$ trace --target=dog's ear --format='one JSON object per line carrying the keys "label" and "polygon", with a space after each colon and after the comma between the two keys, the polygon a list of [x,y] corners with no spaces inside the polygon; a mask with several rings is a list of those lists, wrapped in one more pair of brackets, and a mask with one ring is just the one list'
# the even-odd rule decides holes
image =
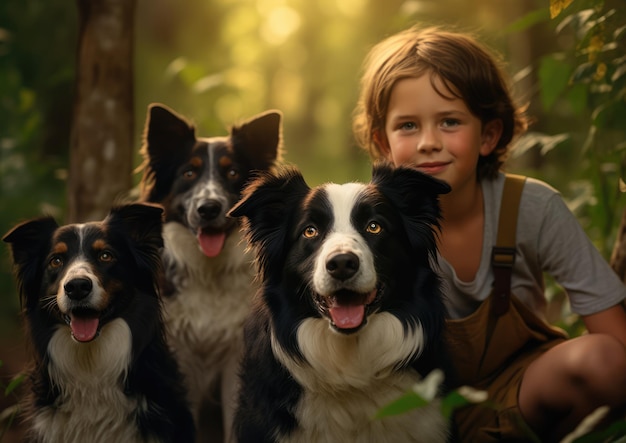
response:
{"label": "dog's ear", "polygon": [[426,247],[430,254],[435,254],[436,240],[434,228],[440,228],[441,212],[439,201],[439,196],[450,192],[450,186],[446,183],[421,172],[414,168],[406,166],[395,167],[388,163],[384,162],[374,164],[372,174],[372,181],[398,210],[402,218],[404,226],[413,248]]}
{"label": "dog's ear", "polygon": [[252,159],[252,169],[261,170],[267,170],[281,158],[282,144],[282,112],[275,110],[270,110],[252,117],[242,124],[237,126],[233,126],[230,131],[233,144],[247,153],[247,158]]}
{"label": "dog's ear", "polygon": [[144,200],[152,202],[160,202],[166,195],[171,183],[174,179],[176,171],[192,150],[196,140],[194,126],[183,117],[164,105],[154,103],[149,105],[142,140],[142,146],[140,151],[144,159],[144,163],[139,169],[143,169],[142,192]]}
{"label": "dog's ear", "polygon": [[310,190],[299,170],[293,167],[284,166],[274,174],[270,172],[263,172],[244,189],[243,198],[229,211],[229,216],[243,218],[243,229],[250,245],[256,248],[261,269],[265,272],[268,263],[283,263],[286,252],[286,242],[296,209]]}
{"label": "dog's ear", "polygon": [[53,235],[58,227],[57,222],[51,217],[43,217],[18,224],[4,236],[2,240],[10,244],[16,278],[22,306],[30,306],[29,298],[36,301],[38,297],[39,285],[41,281],[44,267],[43,262],[47,258],[51,245]]}
{"label": "dog's ear", "polygon": [[103,223],[113,227],[118,228],[123,232],[127,233],[133,242],[131,249],[135,259],[141,268],[155,275],[160,270],[160,251],[163,246],[162,228],[163,210],[160,206],[135,203],[113,207]]}

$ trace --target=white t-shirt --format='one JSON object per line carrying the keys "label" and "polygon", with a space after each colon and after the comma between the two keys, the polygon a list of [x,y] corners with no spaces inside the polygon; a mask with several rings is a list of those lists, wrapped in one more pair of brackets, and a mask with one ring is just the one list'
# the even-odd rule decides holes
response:
{"label": "white t-shirt", "polygon": [[[567,207],[558,191],[536,179],[528,178],[524,187],[520,203],[517,227],[517,250],[511,283],[512,293],[540,318],[545,319],[547,301],[544,294],[543,272],[552,276],[566,291],[573,312],[584,316],[599,312],[615,305],[626,298],[626,287],[591,242],[575,217]],[[451,318],[462,318],[472,313],[491,293],[493,281],[490,259],[492,248],[496,241],[500,205],[505,176],[501,172],[496,180],[482,180],[484,204],[484,221],[483,246],[480,265],[474,281],[462,282],[456,275],[453,268],[442,256],[438,255],[440,271],[444,282],[444,293]]]}

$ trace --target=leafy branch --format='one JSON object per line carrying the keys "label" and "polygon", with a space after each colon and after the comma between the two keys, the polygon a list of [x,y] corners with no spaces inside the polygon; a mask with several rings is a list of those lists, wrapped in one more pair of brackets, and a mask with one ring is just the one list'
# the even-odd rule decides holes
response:
{"label": "leafy branch", "polygon": [[[17,395],[16,390],[23,384],[25,376],[24,372],[20,372],[9,381],[8,385],[0,380],[0,389],[2,389],[5,397],[11,397],[16,400],[15,404],[6,408],[2,411],[0,411],[0,424],[3,424],[0,428],[0,440],[2,440],[16,419],[20,412],[19,403],[19,399]],[[4,366],[3,363],[0,359],[0,367]]]}

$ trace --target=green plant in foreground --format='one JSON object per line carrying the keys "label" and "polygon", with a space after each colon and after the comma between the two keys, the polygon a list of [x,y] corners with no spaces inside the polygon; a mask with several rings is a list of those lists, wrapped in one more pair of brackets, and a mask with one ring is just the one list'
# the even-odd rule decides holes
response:
{"label": "green plant in foreground", "polygon": [[[436,399],[444,379],[444,375],[441,370],[435,369],[422,380],[414,385],[411,390],[383,407],[375,414],[374,419],[380,419],[409,412],[414,409],[420,408],[428,405]],[[617,420],[601,431],[593,431],[594,426],[604,419],[609,412],[609,407],[600,407],[581,422],[577,428],[563,439],[560,443],[598,443],[603,442],[626,443],[626,420]],[[489,402],[487,392],[475,389],[468,386],[463,386],[448,393],[440,399],[441,414],[447,419],[451,419],[453,412],[457,409],[470,404],[478,404],[484,407],[495,407]],[[529,441],[540,443],[540,439],[533,435],[529,428]]]}
{"label": "green plant in foreground", "polygon": [[[402,414],[414,409],[428,405],[436,398],[444,379],[443,371],[436,369],[430,373],[421,381],[415,384],[411,390],[379,410],[374,418],[379,419],[390,416]],[[456,409],[471,403],[484,403],[487,399],[487,392],[476,390],[470,387],[465,386],[449,393],[441,399],[441,412],[447,419],[451,418],[453,412]]]}
{"label": "green plant in foreground", "polygon": [[[19,412],[19,403],[9,407],[0,412],[0,439],[1,441],[12,425]],[[13,396],[17,401],[18,399],[15,390],[22,385],[25,376],[24,373],[19,373],[7,384],[0,381],[0,387],[3,391],[5,397]],[[0,367],[2,367],[3,363],[0,359]]]}

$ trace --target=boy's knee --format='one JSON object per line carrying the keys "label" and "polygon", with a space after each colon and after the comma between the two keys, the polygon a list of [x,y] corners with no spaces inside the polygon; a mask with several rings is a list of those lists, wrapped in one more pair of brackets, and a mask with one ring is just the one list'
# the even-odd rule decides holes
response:
{"label": "boy's knee", "polygon": [[584,388],[588,387],[591,392],[595,392],[602,396],[614,394],[622,398],[626,390],[626,349],[621,342],[611,336],[603,334],[591,334],[579,338],[579,345],[576,350],[572,352],[570,358],[566,360],[567,369],[574,383]]}

